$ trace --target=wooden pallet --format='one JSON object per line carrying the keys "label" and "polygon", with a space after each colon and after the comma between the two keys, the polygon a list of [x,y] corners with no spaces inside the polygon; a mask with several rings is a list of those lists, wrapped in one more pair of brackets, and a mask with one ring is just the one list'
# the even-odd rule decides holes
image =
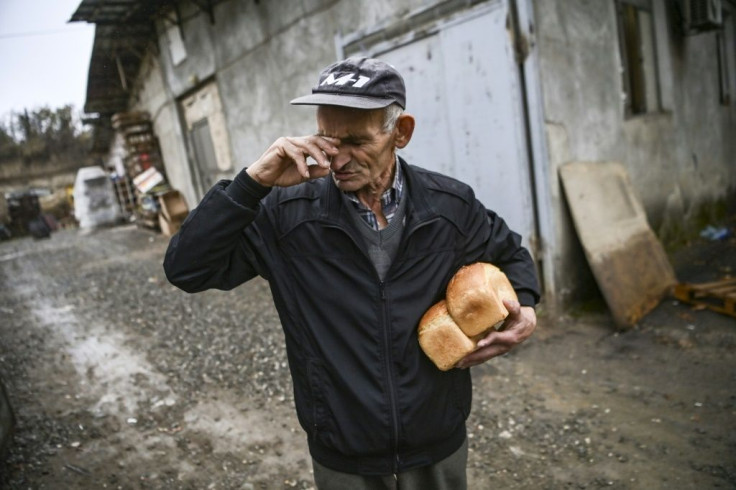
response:
{"label": "wooden pallet", "polygon": [[723,279],[724,280],[698,284],[681,283],[676,285],[674,291],[674,295],[678,300],[698,306],[703,307],[731,316],[736,317],[736,278]]}

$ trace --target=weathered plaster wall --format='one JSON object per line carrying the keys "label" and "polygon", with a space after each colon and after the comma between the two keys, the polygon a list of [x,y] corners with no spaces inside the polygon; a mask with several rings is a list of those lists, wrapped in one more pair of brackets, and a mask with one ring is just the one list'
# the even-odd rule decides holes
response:
{"label": "weathered plaster wall", "polygon": [[234,161],[233,174],[259,157],[276,138],[285,134],[303,134],[315,130],[314,109],[290,106],[289,100],[310,91],[320,69],[338,58],[335,37],[340,32],[347,33],[388,21],[437,2],[413,0],[389,1],[352,1],[326,0],[257,2],[249,0],[222,2],[214,7],[214,24],[191,3],[185,2],[181,5],[182,30],[187,50],[187,58],[176,66],[172,63],[163,28],[159,25],[159,47],[164,79],[168,82],[172,100],[179,100],[200,86],[202,82],[213,78],[218,86],[230,135],[231,153]]}
{"label": "weathered plaster wall", "polygon": [[[680,222],[702,203],[736,188],[736,177],[732,170],[736,149],[728,136],[736,133],[736,112],[719,105],[714,35],[706,34],[678,41],[669,28],[663,0],[655,0],[664,112],[626,120],[623,113],[619,51],[613,0],[530,0],[534,7],[536,43],[546,127],[545,136],[550,166],[548,186],[552,205],[553,240],[554,282],[561,300],[594,283],[572,225],[557,174],[558,167],[569,161],[621,161],[626,165],[655,230]],[[214,23],[192,3],[183,1],[180,8],[187,58],[173,66],[163,25],[159,25],[158,53],[145,64],[134,106],[152,113],[171,183],[184,192],[193,207],[198,196],[191,171],[178,102],[212,80],[217,84],[230,137],[233,174],[257,158],[280,135],[314,132],[314,109],[289,106],[289,100],[310,90],[320,69],[338,57],[335,38],[401,20],[413,12],[442,2],[435,0],[268,0],[223,1],[214,6]]]}
{"label": "weathered plaster wall", "polygon": [[197,197],[193,183],[183,134],[176,103],[164,83],[163,74],[159,60],[149,52],[143,61],[131,106],[132,110],[146,111],[150,114],[153,125],[154,131],[158,139],[164,165],[170,185],[183,193],[190,208],[197,202]]}
{"label": "weathered plaster wall", "polygon": [[736,106],[725,107],[719,103],[718,72],[714,34],[710,33],[682,39],[673,29],[671,16],[662,0],[654,0],[663,112],[628,118],[624,116],[615,5],[613,1],[568,0],[560,1],[534,0],[537,29],[537,42],[550,164],[550,186],[556,226],[555,254],[558,291],[569,294],[590,282],[589,269],[580,263],[580,245],[574,232],[557,172],[559,166],[571,161],[619,161],[625,164],[654,231],[668,237],[672,226],[683,226],[706,204],[736,191],[736,173],[732,170],[736,157]]}

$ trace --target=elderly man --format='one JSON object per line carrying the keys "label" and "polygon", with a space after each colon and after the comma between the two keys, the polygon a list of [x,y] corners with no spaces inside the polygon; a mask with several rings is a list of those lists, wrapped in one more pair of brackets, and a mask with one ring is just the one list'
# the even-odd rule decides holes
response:
{"label": "elderly man", "polygon": [[[467,450],[465,422],[471,407],[471,376],[466,368],[507,352],[530,336],[537,325],[534,306],[540,297],[532,259],[500,217],[485,208],[466,184],[407,163],[395,153],[410,142],[416,121],[405,111],[405,87],[401,75],[389,64],[370,58],[351,58],[325,68],[311,94],[292,100],[292,104],[316,106],[317,131],[314,135],[278,138],[259,159],[239,173],[233,181],[222,181],[210,190],[170,242],[164,264],[168,280],[188,293],[214,288],[229,290],[259,274],[268,281],[284,332],[298,418],[307,434],[317,487],[321,489],[372,488],[465,489]],[[449,280],[461,266],[478,261],[494,263],[507,274],[520,302],[505,302],[510,312],[503,326],[479,341],[477,349],[448,371],[440,371],[425,355],[417,342],[417,324],[426,310],[443,296]]]}

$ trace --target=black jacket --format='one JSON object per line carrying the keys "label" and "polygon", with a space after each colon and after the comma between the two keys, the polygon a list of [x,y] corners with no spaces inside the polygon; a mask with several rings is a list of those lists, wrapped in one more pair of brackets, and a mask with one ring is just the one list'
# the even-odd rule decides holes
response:
{"label": "black jacket", "polygon": [[168,280],[188,293],[214,288],[228,290],[258,275],[268,280],[285,335],[298,419],[307,433],[311,456],[323,465],[344,472],[367,474],[389,474],[437,462],[457,450],[465,439],[465,422],[471,407],[470,370],[439,371],[419,348],[416,331],[420,318],[429,307],[443,297],[448,280],[463,265],[478,261],[492,262],[505,270],[523,305],[534,305],[539,296],[533,261],[516,234],[510,231],[502,219],[482,206],[468,186],[450,178],[402,163],[406,186],[406,221],[399,251],[383,282],[379,279],[349,211],[349,203],[328,176],[295,187],[266,189],[241,172],[233,183],[222,181],[210,190],[170,242],[164,264]]}

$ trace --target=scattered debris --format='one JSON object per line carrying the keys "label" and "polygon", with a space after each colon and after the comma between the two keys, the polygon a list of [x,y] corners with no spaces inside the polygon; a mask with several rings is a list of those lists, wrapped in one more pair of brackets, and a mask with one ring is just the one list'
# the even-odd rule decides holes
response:
{"label": "scattered debris", "polygon": [[67,469],[84,476],[89,476],[91,475],[90,471],[84,468],[68,463],[67,463],[63,466]]}
{"label": "scattered debris", "polygon": [[736,317],[736,278],[730,278],[719,281],[698,284],[682,283],[676,285],[674,291],[674,295],[678,300],[695,305],[695,309],[703,309],[707,308],[730,316]]}
{"label": "scattered debris", "polygon": [[731,231],[726,227],[720,227],[708,226],[700,232],[701,237],[712,241],[725,240],[731,236]]}

